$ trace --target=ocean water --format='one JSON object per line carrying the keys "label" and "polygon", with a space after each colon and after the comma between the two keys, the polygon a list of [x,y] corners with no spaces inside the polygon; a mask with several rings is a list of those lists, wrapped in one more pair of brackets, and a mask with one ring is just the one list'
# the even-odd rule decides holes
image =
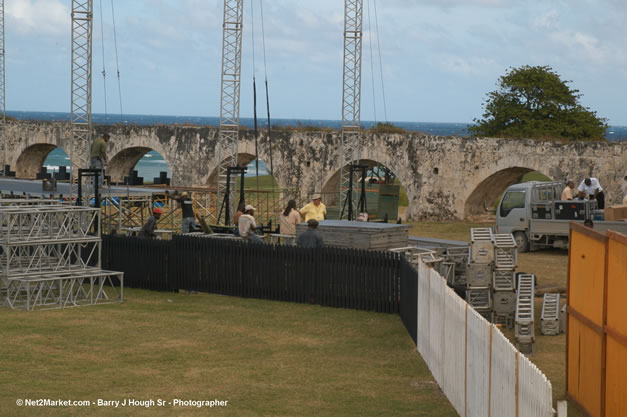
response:
{"label": "ocean water", "polygon": [[[117,124],[142,125],[165,124],[189,124],[207,126],[219,126],[219,117],[187,116],[149,115],[125,115],[123,120],[120,115],[93,114],[93,123],[110,125]],[[395,121],[392,124],[410,131],[420,131],[431,135],[446,136],[468,136],[467,128],[470,123],[401,122]],[[166,162],[160,154],[155,151],[151,151],[142,157],[135,167],[140,177],[144,177],[144,181],[151,181],[162,172],[166,172],[170,178],[171,172]],[[304,126],[321,127],[341,129],[341,120],[287,119],[272,119],[272,126]],[[70,121],[70,114],[62,112],[41,112],[7,111],[7,115],[22,120]],[[62,149],[58,148],[50,153],[45,162],[49,172],[57,171],[59,166],[68,165],[69,158]],[[613,141],[627,141],[627,126],[612,126],[606,130],[606,139]],[[240,124],[249,128],[254,128],[254,120],[250,118],[240,118]],[[259,161],[259,175],[268,175],[268,169],[264,161]],[[248,166],[247,176],[255,176],[255,166],[254,161]],[[361,121],[362,127],[367,129],[375,125],[376,121]],[[264,119],[258,119],[259,128],[265,127],[268,122]]]}

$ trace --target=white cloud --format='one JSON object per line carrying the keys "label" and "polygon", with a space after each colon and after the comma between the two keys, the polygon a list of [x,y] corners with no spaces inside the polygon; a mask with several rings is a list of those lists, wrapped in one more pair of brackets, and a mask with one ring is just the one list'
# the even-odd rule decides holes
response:
{"label": "white cloud", "polygon": [[7,20],[6,31],[15,31],[21,34],[33,35],[66,35],[70,32],[71,26],[71,11],[64,3],[58,0],[15,0],[7,2],[5,11]]}
{"label": "white cloud", "polygon": [[441,54],[435,57],[436,60],[435,65],[439,68],[450,73],[455,73],[465,75],[470,75],[475,76],[493,72],[503,67],[491,58],[475,57],[465,57],[448,54]]}
{"label": "white cloud", "polygon": [[540,29],[544,30],[548,29],[552,29],[558,26],[559,22],[559,17],[557,11],[551,10],[546,12],[532,18],[531,21],[531,26],[536,29]]}
{"label": "white cloud", "polygon": [[571,55],[576,56],[592,65],[601,65],[605,63],[615,55],[609,46],[605,45],[593,36],[582,32],[558,31],[550,34],[549,37],[558,47],[566,48]]}
{"label": "white cloud", "polygon": [[405,8],[419,6],[427,6],[443,8],[468,7],[506,7],[515,6],[514,2],[510,0],[438,0],[434,2],[433,0],[390,0],[391,5]]}

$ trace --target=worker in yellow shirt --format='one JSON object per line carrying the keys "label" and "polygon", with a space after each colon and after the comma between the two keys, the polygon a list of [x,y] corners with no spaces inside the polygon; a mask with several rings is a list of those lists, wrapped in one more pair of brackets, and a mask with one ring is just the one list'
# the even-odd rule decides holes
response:
{"label": "worker in yellow shirt", "polygon": [[318,194],[314,194],[311,199],[312,201],[299,210],[300,213],[306,222],[311,219],[316,219],[314,220],[320,221],[324,220],[326,215],[326,207],[321,201],[321,196]]}

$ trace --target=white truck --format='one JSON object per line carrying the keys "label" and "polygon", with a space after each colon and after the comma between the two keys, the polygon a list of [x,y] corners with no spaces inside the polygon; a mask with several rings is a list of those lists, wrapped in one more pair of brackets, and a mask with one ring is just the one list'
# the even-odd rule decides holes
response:
{"label": "white truck", "polygon": [[496,210],[496,225],[497,233],[509,233],[513,234],[521,252],[547,247],[562,248],[568,248],[569,230],[569,222],[574,221],[583,223],[587,219],[593,220],[594,229],[602,232],[610,229],[627,235],[627,221],[612,221],[594,220],[600,215],[596,201],[580,200],[561,201],[560,197],[565,184],[561,182],[542,182],[532,181],[511,185],[505,192]]}

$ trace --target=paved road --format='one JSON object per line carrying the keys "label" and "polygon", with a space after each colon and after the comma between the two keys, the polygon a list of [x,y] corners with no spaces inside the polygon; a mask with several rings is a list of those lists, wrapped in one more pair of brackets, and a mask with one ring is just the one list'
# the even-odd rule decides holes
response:
{"label": "paved road", "polygon": [[[27,180],[7,178],[0,177],[0,194],[7,195],[11,194],[35,197],[48,197],[53,198],[68,197],[70,194],[70,187],[69,183],[57,183],[57,189],[55,192],[47,191],[43,191],[42,186],[42,180]],[[148,195],[154,193],[155,189],[137,187],[113,186],[110,189],[111,194],[120,195],[124,195],[128,193],[135,195],[140,194],[144,194]],[[104,187],[103,192],[109,194],[109,187]],[[77,187],[74,185],[74,196],[77,192]]]}

